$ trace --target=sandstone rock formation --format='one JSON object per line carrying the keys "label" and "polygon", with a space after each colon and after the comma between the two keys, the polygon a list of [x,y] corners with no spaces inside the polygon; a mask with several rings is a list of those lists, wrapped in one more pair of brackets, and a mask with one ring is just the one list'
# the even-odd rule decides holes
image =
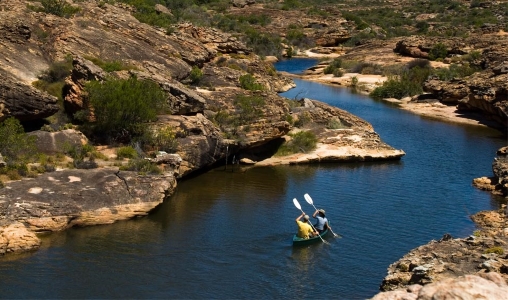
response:
{"label": "sandstone rock formation", "polygon": [[467,275],[478,275],[493,272],[499,273],[504,280],[508,280],[508,238],[508,217],[507,212],[504,208],[497,211],[486,211],[475,214],[472,218],[480,229],[470,236],[466,238],[453,239],[450,235],[446,234],[438,241],[432,241],[427,244],[412,250],[402,258],[389,266],[387,275],[379,288],[383,291],[389,291],[404,288],[414,284],[424,285]]}
{"label": "sandstone rock formation", "polygon": [[492,177],[485,177],[477,178],[473,180],[473,184],[480,189],[489,191],[494,194],[501,195],[508,198],[508,147],[503,147],[497,151],[497,157],[495,157],[492,165],[493,175]]}
{"label": "sandstone rock formation", "polygon": [[418,285],[410,285],[407,289],[380,293],[373,297],[372,300],[427,300],[464,299],[508,299],[508,285],[499,273],[484,273],[479,276],[471,275],[460,276],[456,278],[448,278],[441,281],[422,286]]}
{"label": "sandstone rock formation", "polygon": [[146,215],[157,206],[168,196],[172,194],[176,186],[176,180],[172,172],[167,172],[162,175],[142,176],[130,171],[120,171],[110,168],[102,168],[91,170],[65,170],[42,174],[36,178],[6,183],[4,188],[0,190],[0,253],[31,251],[38,248],[40,242],[34,234],[38,232],[48,232],[64,230],[73,226],[86,226],[102,224],[109,224],[118,221]]}
{"label": "sandstone rock formation", "polygon": [[442,81],[434,78],[427,81],[424,86],[424,90],[446,105],[456,105],[458,110],[462,112],[479,112],[489,125],[502,131],[506,134],[508,127],[508,72],[505,67],[508,56],[504,50],[508,45],[507,40],[495,34],[486,34],[484,35],[476,35],[468,39],[456,38],[433,38],[413,36],[400,40],[393,50],[398,53],[415,58],[428,58],[430,52],[435,45],[441,44],[446,47],[448,54],[447,62],[451,62],[451,57],[459,58],[474,51],[481,54],[480,58],[470,64],[482,67],[480,71],[462,79],[453,79],[449,81]]}

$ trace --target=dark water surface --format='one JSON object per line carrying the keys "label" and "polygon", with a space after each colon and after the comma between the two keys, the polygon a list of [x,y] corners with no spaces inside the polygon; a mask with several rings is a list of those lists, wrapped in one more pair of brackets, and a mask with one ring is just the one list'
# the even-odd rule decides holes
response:
{"label": "dark water surface", "polygon": [[[366,299],[376,294],[388,266],[413,248],[449,233],[456,237],[463,237],[472,233],[474,225],[467,216],[478,211],[500,207],[501,199],[474,188],[471,183],[473,178],[492,175],[491,165],[496,150],[508,142],[496,131],[479,127],[451,124],[425,119],[343,89],[297,80],[297,87],[283,95],[289,98],[305,96],[335,105],[368,120],[386,143],[407,152],[400,162],[328,164],[241,169],[221,168],[179,183],[176,193],[148,217],[109,225],[70,230],[45,237],[43,248],[32,254],[0,260],[0,298],[101,298],[260,299],[284,298]],[[303,193],[309,193],[317,206],[325,209],[335,231],[344,237],[339,239],[329,238],[330,245],[321,243],[303,248],[292,248],[291,238],[295,230],[294,219],[300,214],[291,201],[296,196],[305,212],[312,213],[312,207],[305,202]],[[297,74],[299,61],[290,61],[289,65]],[[282,71],[286,61],[276,65]]]}

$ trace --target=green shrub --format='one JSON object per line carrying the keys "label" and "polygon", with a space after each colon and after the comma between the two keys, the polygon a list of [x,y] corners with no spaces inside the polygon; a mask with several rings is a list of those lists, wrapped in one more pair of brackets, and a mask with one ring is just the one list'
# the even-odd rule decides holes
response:
{"label": "green shrub", "polygon": [[35,158],[38,154],[36,146],[36,137],[25,133],[23,127],[17,119],[13,117],[10,117],[0,123],[0,152],[4,158],[5,161],[8,166],[19,164],[24,164]]}
{"label": "green shrub", "polygon": [[178,145],[178,143],[176,139],[176,132],[174,128],[170,126],[165,126],[157,131],[154,137],[154,147],[159,151],[164,151],[168,153],[172,153],[176,152]]}
{"label": "green shrub", "polygon": [[365,74],[376,74],[380,75],[384,72],[381,66],[375,63],[361,62],[350,68],[350,72],[354,73]]}
{"label": "green shrub", "polygon": [[121,170],[134,171],[138,172],[140,174],[161,174],[162,170],[156,165],[145,159],[143,159],[137,158],[139,159],[134,159],[130,160],[126,166],[121,166],[120,168]]}
{"label": "green shrub", "polygon": [[353,76],[351,79],[351,86],[353,87],[357,87],[358,83],[358,78],[357,76]]}
{"label": "green shrub", "polygon": [[155,82],[147,80],[138,80],[135,76],[128,79],[110,80],[103,82],[91,81],[84,86],[95,117],[95,122],[91,124],[92,130],[97,136],[110,138],[114,140],[129,141],[134,137],[143,135],[147,128],[147,122],[155,120],[158,113],[164,110],[166,102],[166,96],[164,92]]}
{"label": "green shrub", "polygon": [[248,73],[239,77],[240,86],[244,89],[249,90],[263,90],[264,88],[262,84],[257,83],[255,78],[252,74]]}
{"label": "green shrub", "polygon": [[392,78],[384,82],[382,86],[378,87],[371,92],[370,96],[375,99],[392,98],[400,99],[409,96],[420,94],[423,92],[422,86],[420,84],[406,80],[403,81]]}
{"label": "green shrub", "polygon": [[263,97],[259,96],[238,95],[236,98],[234,103],[239,112],[239,120],[240,124],[246,124],[254,120],[259,119],[262,115],[262,109],[265,105],[265,101]]}
{"label": "green shrub", "polygon": [[342,63],[343,63],[342,59],[338,58],[336,58],[323,70],[324,74],[332,74],[342,67]]}
{"label": "green shrub", "polygon": [[22,177],[18,171],[19,170],[13,169],[9,169],[6,174],[9,179],[12,180],[21,180],[22,178]]}
{"label": "green shrub", "polygon": [[296,153],[306,153],[316,149],[317,144],[318,140],[314,133],[307,131],[301,131],[291,135],[291,140],[283,144],[278,150],[276,154],[277,156],[281,156],[288,155]]}
{"label": "green shrub", "polygon": [[431,50],[429,52],[429,59],[434,60],[443,59],[447,57],[448,53],[447,46],[442,43],[437,43],[437,44],[433,46]]}
{"label": "green shrub", "polygon": [[80,8],[71,5],[65,0],[42,0],[40,1],[42,8],[37,7],[33,6],[29,6],[29,8],[38,11],[58,16],[67,18],[71,17],[76,13],[80,11]]}
{"label": "green shrub", "polygon": [[462,78],[470,75],[481,70],[479,67],[473,67],[467,64],[461,65],[456,64],[452,64],[447,68],[441,68],[434,71],[435,72],[432,73],[440,79],[438,80],[447,81],[451,80],[455,78]]}
{"label": "green shrub", "polygon": [[339,129],[348,127],[344,125],[343,125],[339,118],[334,117],[330,119],[327,125],[327,128],[330,129]]}
{"label": "green shrub", "polygon": [[107,72],[111,72],[125,70],[131,70],[136,68],[133,66],[127,65],[120,61],[115,60],[113,61],[104,61],[99,58],[90,56],[85,56],[85,58],[89,60],[102,69]]}
{"label": "green shrub", "polygon": [[41,90],[45,91],[63,101],[62,91],[65,84],[64,79],[71,74],[72,67],[72,59],[69,55],[65,60],[56,62],[50,65],[50,67],[39,76],[39,80],[33,82],[33,86]]}
{"label": "green shrub", "polygon": [[199,67],[195,66],[193,66],[189,76],[190,79],[193,84],[198,84],[202,78],[203,77],[203,73],[201,69]]}
{"label": "green shrub", "polygon": [[493,253],[500,255],[503,255],[504,254],[504,250],[503,248],[499,246],[494,246],[496,247],[492,247],[485,250],[485,252],[486,254]]}
{"label": "green shrub", "polygon": [[136,150],[131,146],[124,146],[126,147],[121,147],[117,149],[117,159],[121,159],[128,158],[128,159],[137,158],[138,156],[138,154]]}
{"label": "green shrub", "polygon": [[298,115],[297,119],[294,124],[295,127],[303,127],[308,124],[312,122],[312,118],[310,114],[306,111]]}
{"label": "green shrub", "polygon": [[[135,7],[135,12],[133,15],[137,20],[143,23],[158,27],[165,28],[166,30],[170,30],[170,26],[174,23],[173,19],[170,15],[158,13],[155,8],[156,2],[140,0],[120,0],[120,1],[131,5]],[[180,10],[173,11],[173,15],[178,15]],[[172,1],[175,2],[182,2],[180,1]]]}
{"label": "green shrub", "polygon": [[417,58],[410,61],[406,64],[407,69],[412,69],[416,67],[423,68],[430,68],[430,62],[428,61],[430,60]]}

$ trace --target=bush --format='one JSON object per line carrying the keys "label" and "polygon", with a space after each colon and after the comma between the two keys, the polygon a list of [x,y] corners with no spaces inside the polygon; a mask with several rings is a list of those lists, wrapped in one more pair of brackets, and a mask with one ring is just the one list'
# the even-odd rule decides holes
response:
{"label": "bush", "polygon": [[23,128],[19,121],[15,117],[10,117],[0,123],[0,152],[4,158],[7,165],[24,164],[37,155],[36,144],[36,136],[31,136],[25,133]]}
{"label": "bush", "polygon": [[262,113],[262,109],[265,104],[264,98],[260,96],[256,96],[238,95],[236,98],[234,103],[236,108],[239,110],[239,124],[245,124],[250,122],[261,117]]}
{"label": "bush", "polygon": [[49,69],[44,72],[38,76],[40,80],[33,82],[33,86],[41,90],[45,91],[63,101],[62,91],[65,84],[64,79],[71,74],[72,66],[72,59],[69,55],[66,60],[55,62],[50,65]]}
{"label": "bush", "polygon": [[240,76],[239,80],[241,88],[248,90],[263,90],[264,88],[262,84],[257,83],[255,77],[251,74],[246,74],[241,76]]}
{"label": "bush", "polygon": [[500,255],[503,255],[504,254],[504,250],[503,248],[499,246],[494,246],[496,247],[492,247],[485,250],[485,252],[486,254],[493,253]]}
{"label": "bush", "polygon": [[307,112],[306,111],[298,115],[297,119],[294,124],[295,127],[303,127],[308,124],[312,122],[312,120],[311,115]]}
{"label": "bush", "polygon": [[410,61],[406,64],[407,69],[412,69],[416,67],[423,68],[430,68],[430,63],[428,60],[424,59],[417,58]]}
{"label": "bush", "polygon": [[469,66],[468,64],[462,65],[455,64],[451,64],[448,68],[441,68],[434,71],[433,74],[439,78],[439,80],[446,81],[453,80],[451,79],[458,78],[462,78],[470,75],[476,72],[480,71],[480,68],[474,67]]}
{"label": "bush", "polygon": [[375,89],[370,93],[370,96],[375,99],[392,98],[400,99],[409,96],[420,94],[423,92],[422,86],[417,83],[406,80],[402,81],[393,78],[384,82],[382,86]]}
{"label": "bush", "polygon": [[117,149],[117,159],[130,158],[128,159],[137,158],[138,156],[138,154],[136,150],[131,146],[127,146],[125,147],[121,147]]}
{"label": "bush", "polygon": [[278,150],[276,154],[277,156],[281,156],[288,155],[296,153],[306,153],[311,151],[315,149],[318,141],[316,135],[309,131],[302,131],[289,136],[293,137],[291,140],[281,146]]}
{"label": "bush", "polygon": [[334,117],[330,119],[327,125],[327,128],[330,129],[338,129],[345,128],[348,126],[343,125],[339,119],[335,117]]}
{"label": "bush", "polygon": [[342,63],[343,63],[342,59],[338,58],[336,58],[323,70],[324,74],[335,74],[336,71],[342,67]]}
{"label": "bush", "polygon": [[164,151],[168,153],[172,153],[176,152],[178,145],[178,143],[176,139],[176,132],[174,128],[170,126],[166,126],[166,127],[161,128],[154,136],[153,140],[154,146],[158,151]]}
{"label": "bush", "polygon": [[155,120],[159,112],[164,110],[166,99],[166,95],[162,90],[155,82],[147,80],[138,80],[135,76],[128,79],[110,80],[103,82],[91,81],[84,86],[95,117],[95,122],[91,124],[92,130],[97,136],[106,137],[116,140],[130,141],[133,137],[143,135],[147,128],[146,122]]}
{"label": "bush", "polygon": [[443,59],[447,57],[448,53],[447,46],[442,43],[437,43],[437,44],[433,46],[433,47],[429,52],[429,59],[434,60]]}
{"label": "bush", "polygon": [[80,10],[80,8],[71,6],[66,0],[41,0],[40,2],[42,6],[42,9],[36,9],[36,11],[39,11],[58,16],[68,18],[72,16]]}
{"label": "bush", "polygon": [[202,78],[203,77],[203,73],[201,69],[199,67],[195,66],[193,66],[191,71],[189,77],[193,85],[194,84],[198,84]]}
{"label": "bush", "polygon": [[140,174],[159,174],[162,172],[160,168],[156,165],[145,159],[141,159],[137,158],[139,159],[133,159],[128,162],[127,166],[124,166],[120,167],[121,170],[134,171],[138,172]]}

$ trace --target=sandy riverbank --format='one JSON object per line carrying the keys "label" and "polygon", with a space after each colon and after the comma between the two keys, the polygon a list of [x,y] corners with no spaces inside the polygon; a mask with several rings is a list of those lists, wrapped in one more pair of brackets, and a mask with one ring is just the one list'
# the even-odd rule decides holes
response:
{"label": "sandy riverbank", "polygon": [[[400,108],[421,116],[446,122],[488,127],[488,121],[479,114],[471,113],[467,114],[457,111],[456,106],[448,106],[438,102],[430,103],[413,103],[409,97],[404,99],[384,99],[382,100],[393,104]],[[331,74],[324,74],[323,70],[327,66],[323,64],[315,67],[302,75],[298,75],[283,73],[285,76],[327,84],[345,87],[351,87],[354,78],[356,78],[357,92],[364,94],[368,94],[377,87],[382,85],[388,78],[385,76],[368,74],[350,73],[346,73],[339,77],[335,77]],[[315,53],[310,51],[306,51],[299,57],[322,58],[332,58],[339,57],[340,53],[326,54]],[[400,57],[393,57],[393,61],[400,61]],[[443,67],[442,63],[434,67]]]}

